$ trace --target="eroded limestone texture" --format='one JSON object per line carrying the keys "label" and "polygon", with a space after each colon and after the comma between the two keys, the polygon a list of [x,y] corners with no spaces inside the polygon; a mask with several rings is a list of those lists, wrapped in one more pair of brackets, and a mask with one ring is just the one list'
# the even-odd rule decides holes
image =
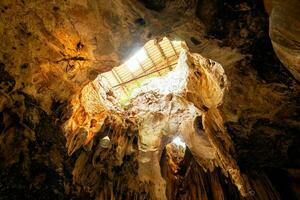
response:
{"label": "eroded limestone texture", "polygon": [[[112,94],[106,90],[102,90],[102,95],[96,94],[97,83],[92,83],[98,74],[118,65],[149,40],[166,36],[170,39],[184,40],[192,52],[198,53],[221,64],[226,72],[228,85],[217,113],[207,106],[201,107],[207,98],[193,94],[188,98],[205,116],[203,126],[213,148],[217,149],[226,149],[231,146],[229,140],[225,143],[213,143],[208,134],[224,127],[233,142],[234,148],[229,148],[230,153],[236,160],[240,168],[248,177],[255,194],[251,199],[296,199],[300,196],[299,187],[300,150],[299,123],[299,84],[293,77],[297,77],[298,29],[298,15],[299,5],[297,0],[285,1],[275,1],[276,5],[269,7],[271,18],[266,13],[261,0],[248,1],[170,0],[147,1],[123,0],[102,1],[94,0],[73,0],[55,1],[33,0],[1,0],[0,6],[0,198],[5,199],[95,199],[109,199],[113,196],[119,199],[150,199],[154,193],[154,183],[140,183],[138,175],[138,144],[136,119],[127,114],[122,115],[123,111],[112,103],[98,104],[99,97],[113,100]],[[174,199],[243,199],[230,179],[224,176],[219,167],[212,172],[205,172],[188,148],[183,162],[175,166],[171,159],[170,152],[163,150],[160,162],[161,174],[166,184],[166,197]],[[93,109],[94,105],[87,105],[88,99],[97,99],[98,109]],[[97,96],[80,96],[83,91]],[[205,124],[219,122],[220,116],[223,122],[209,126]],[[273,51],[272,41],[281,46],[274,45],[277,55]],[[192,97],[196,98],[197,102],[192,101]],[[293,76],[285,68],[293,72]],[[277,56],[282,60],[283,66]]]}
{"label": "eroded limestone texture", "polygon": [[300,28],[299,23],[300,19],[299,16],[299,12],[300,2],[296,0],[282,1],[284,0],[273,0],[270,4],[271,10],[270,15],[270,37],[272,41],[272,44],[277,55],[281,61],[299,82],[300,79]]}
{"label": "eroded limestone texture", "polygon": [[141,122],[139,130],[139,151],[141,152],[139,156],[139,176],[141,181],[151,181],[156,185],[155,192],[158,199],[165,199],[164,193],[165,183],[160,174],[159,163],[163,148],[176,136],[181,137],[188,147],[198,163],[205,170],[213,171],[215,167],[220,166],[226,175],[230,174],[243,196],[248,196],[251,189],[247,180],[241,173],[233,157],[233,146],[230,138],[223,126],[223,120],[218,111],[218,107],[222,102],[224,91],[227,86],[227,78],[221,65],[211,60],[204,58],[197,54],[191,54],[187,50],[183,49],[175,69],[164,77],[151,79],[141,87],[136,95],[129,104],[131,112],[136,113]]}
{"label": "eroded limestone texture", "polygon": [[[65,128],[67,143],[68,154],[72,155],[82,147],[81,153],[75,164],[73,172],[73,180],[78,184],[84,186],[87,191],[97,196],[101,195],[100,182],[102,173],[107,173],[107,165],[114,166],[121,166],[125,156],[136,155],[137,168],[135,180],[138,186],[139,182],[153,185],[150,194],[155,199],[167,199],[166,190],[166,180],[161,176],[160,162],[164,148],[176,136],[181,137],[186,144],[198,164],[206,171],[213,172],[216,167],[220,168],[225,176],[229,175],[243,196],[253,195],[254,191],[250,187],[247,177],[241,173],[234,157],[234,147],[230,138],[223,125],[223,120],[218,109],[222,102],[227,82],[226,76],[221,65],[198,54],[190,54],[185,46],[180,55],[176,68],[165,76],[152,79],[142,85],[128,104],[125,110],[119,107],[111,91],[104,86],[100,77],[84,88],[78,98],[73,99],[73,115],[67,122]],[[131,189],[139,191],[139,186]],[[137,144],[133,143],[136,136]],[[109,140],[105,139],[108,135]]]}

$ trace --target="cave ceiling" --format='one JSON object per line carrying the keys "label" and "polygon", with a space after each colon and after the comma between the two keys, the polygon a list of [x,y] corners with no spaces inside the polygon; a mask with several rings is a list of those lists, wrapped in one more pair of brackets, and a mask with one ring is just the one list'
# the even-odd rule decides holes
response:
{"label": "cave ceiling", "polygon": [[[298,199],[300,195],[299,185],[300,169],[299,103],[300,5],[299,0],[257,0],[253,1],[217,0],[113,0],[109,1],[91,0],[0,0],[0,199]],[[170,83],[162,77],[156,80],[162,84],[157,88],[149,83],[125,108],[120,106],[111,89],[104,86],[98,75],[107,72],[125,62],[149,40],[160,41],[165,37],[171,40],[184,41],[183,50],[178,58],[176,69],[186,66]],[[188,146],[182,157],[178,158],[176,149],[166,146],[174,136],[180,136]],[[179,90],[164,91],[173,86]],[[178,125],[175,132],[174,124]]]}

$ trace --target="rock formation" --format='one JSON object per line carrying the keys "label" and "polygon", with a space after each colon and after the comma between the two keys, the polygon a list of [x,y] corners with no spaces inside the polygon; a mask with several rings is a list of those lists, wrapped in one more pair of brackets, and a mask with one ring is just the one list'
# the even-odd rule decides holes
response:
{"label": "rock formation", "polygon": [[175,69],[167,75],[161,78],[151,79],[149,82],[142,86],[136,97],[131,100],[129,110],[137,115],[141,122],[139,130],[139,176],[141,181],[149,181],[153,183],[155,188],[156,199],[167,199],[164,193],[165,183],[160,174],[159,163],[163,149],[167,143],[170,143],[172,138],[179,135],[184,141],[197,162],[206,171],[213,171],[215,167],[220,166],[225,174],[230,174],[234,182],[238,187],[243,196],[249,196],[248,192],[252,192],[249,184],[242,175],[236,163],[231,154],[233,145],[223,126],[223,121],[217,108],[222,102],[223,93],[226,86],[226,77],[221,66],[213,61],[205,59],[199,55],[191,54],[187,52],[183,48],[178,63]]}
{"label": "rock formation", "polygon": [[298,9],[300,5],[299,1],[295,0],[287,1],[275,0],[270,3],[269,2],[271,11],[270,16],[270,36],[275,52],[281,61],[299,82],[300,77],[299,73],[300,69],[299,47],[300,43],[300,37],[299,16],[299,11]]}
{"label": "rock formation", "polygon": [[[92,0],[36,1],[12,0],[1,0],[0,6],[0,199],[265,199],[296,199],[300,197],[299,184],[300,153],[299,120],[299,4],[297,0],[281,1],[257,0],[253,1],[185,0],[123,0],[102,1]],[[119,65],[150,39],[160,40],[164,35],[170,39],[185,41],[186,45],[175,70],[165,77],[158,78],[159,83],[165,83],[169,75],[173,77],[172,84],[156,87],[152,81],[145,83],[143,87],[124,109],[120,106],[113,93],[98,75]],[[187,146],[183,154],[176,145],[169,144],[174,136],[180,136]]]}

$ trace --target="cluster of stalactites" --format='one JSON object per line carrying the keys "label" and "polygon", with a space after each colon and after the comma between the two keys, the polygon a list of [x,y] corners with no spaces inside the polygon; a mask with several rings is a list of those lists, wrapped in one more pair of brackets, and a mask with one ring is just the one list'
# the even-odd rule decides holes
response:
{"label": "cluster of stalactites", "polygon": [[[127,163],[123,162],[125,156],[133,156],[131,164],[136,163],[138,168],[132,176],[137,185],[142,183],[151,185],[150,195],[155,199],[167,199],[166,192],[166,180],[161,176],[160,161],[163,150],[168,143],[176,136],[181,136],[197,162],[204,170],[213,171],[216,167],[220,167],[225,175],[230,175],[242,195],[246,196],[250,189],[247,178],[241,174],[234,158],[234,149],[230,138],[223,127],[223,121],[218,109],[222,101],[226,87],[226,77],[220,64],[196,54],[190,54],[186,48],[181,52],[176,69],[163,77],[156,78],[148,81],[137,91],[125,110],[120,109],[112,91],[104,85],[100,78],[84,87],[80,95],[74,98],[72,102],[73,108],[72,116],[65,125],[68,154],[71,155],[80,150],[73,172],[73,178],[75,183],[84,187],[85,191],[99,196],[100,187],[103,173],[109,177],[113,176],[113,166],[119,166]],[[134,183],[131,189],[140,190]]]}
{"label": "cluster of stalactites", "polygon": [[209,59],[204,58],[198,54],[190,54],[188,50],[183,48],[178,61],[176,68],[165,76],[152,79],[142,85],[131,100],[128,107],[129,111],[136,114],[140,121],[139,134],[139,177],[142,182],[152,182],[154,185],[154,196],[158,199],[166,199],[165,189],[166,185],[165,181],[161,175],[159,164],[163,149],[174,137],[178,136],[182,138],[193,155],[198,164],[205,170],[213,171],[216,167],[220,167],[225,175],[230,175],[243,196],[247,196],[251,190],[246,176],[242,175],[234,158],[234,150],[232,142],[223,125],[223,119],[219,112],[218,107],[222,102],[227,83],[225,74],[221,65]]}
{"label": "cluster of stalactites", "polygon": [[[71,103],[72,105],[72,114],[70,118],[65,124],[65,134],[67,141],[66,145],[69,156],[74,156],[75,152],[76,161],[73,171],[73,182],[83,191],[99,199],[103,199],[114,196],[112,177],[114,173],[114,167],[122,165],[125,156],[135,156],[137,149],[136,140],[137,132],[135,119],[126,115],[118,105],[110,89],[104,86],[100,80],[96,79],[95,81],[85,86],[80,95],[73,98]],[[114,176],[114,179],[120,181],[121,177]],[[124,187],[127,191],[130,186],[122,186],[120,190]],[[133,191],[140,187],[131,187]],[[134,160],[130,163],[134,165]]]}

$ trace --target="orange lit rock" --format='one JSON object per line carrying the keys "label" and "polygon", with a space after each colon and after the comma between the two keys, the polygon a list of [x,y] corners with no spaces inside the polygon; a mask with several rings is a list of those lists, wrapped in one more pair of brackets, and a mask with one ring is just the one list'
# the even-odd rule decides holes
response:
{"label": "orange lit rock", "polygon": [[[240,194],[250,193],[248,183],[255,192],[253,199],[294,199],[299,196],[299,126],[299,85],[296,80],[298,67],[298,0],[274,1],[270,21],[263,8],[262,1],[178,0],[141,1],[119,0],[112,1],[86,0],[43,1],[1,0],[0,6],[0,199],[150,199],[161,198],[190,200],[195,199],[245,199]],[[198,54],[187,53],[181,61],[189,70],[181,72],[173,80],[176,84],[164,87],[165,91],[158,90],[141,94],[135,98],[139,112],[129,112],[137,108],[122,109],[111,92],[98,77],[100,73],[108,71],[126,61],[134,52],[151,39],[159,40],[165,36],[172,40],[185,41],[190,51]],[[163,148],[176,135],[181,135],[187,146],[182,162],[169,161],[172,155]],[[190,78],[185,81],[181,80],[183,72]],[[152,128],[155,137],[150,137]]]}

